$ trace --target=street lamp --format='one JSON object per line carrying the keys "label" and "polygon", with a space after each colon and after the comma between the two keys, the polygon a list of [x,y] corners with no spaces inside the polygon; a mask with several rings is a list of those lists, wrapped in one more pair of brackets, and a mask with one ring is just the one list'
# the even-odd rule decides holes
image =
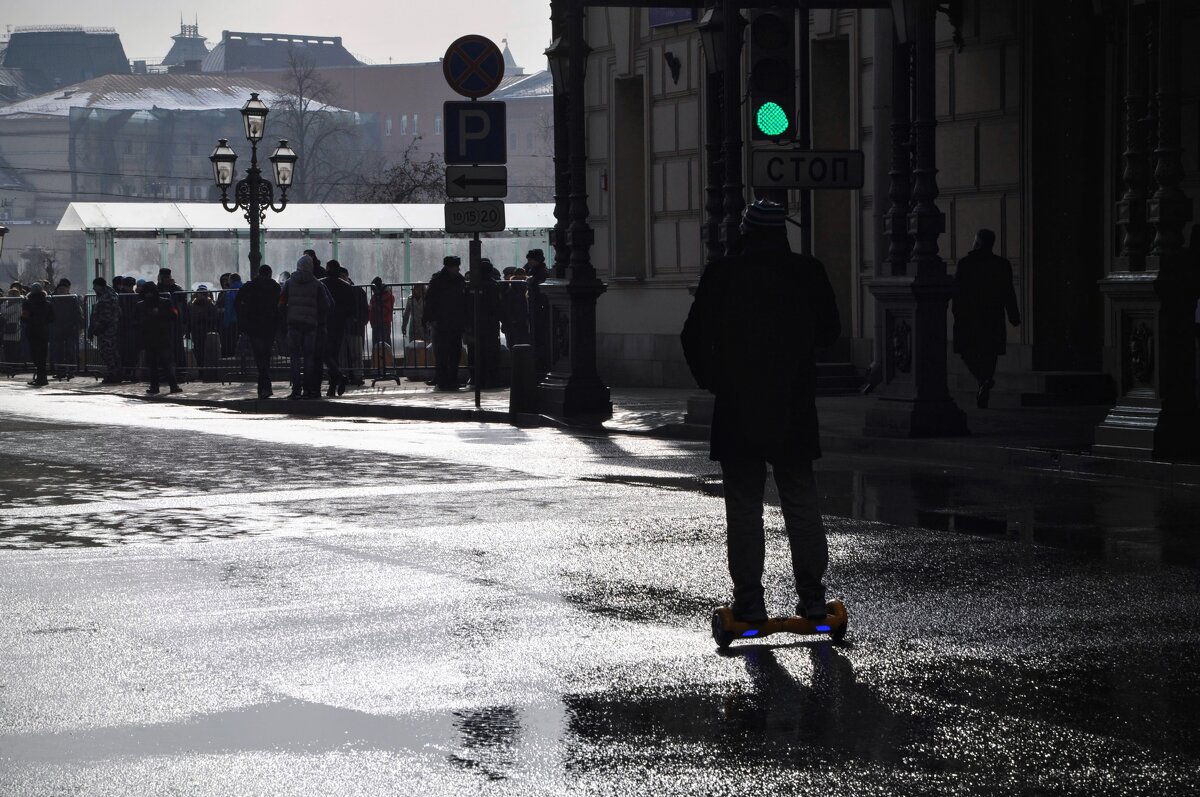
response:
{"label": "street lamp", "polygon": [[9,229],[7,226],[0,224],[0,257],[2,257],[4,238],[9,231]]}
{"label": "street lamp", "polygon": [[720,74],[723,68],[724,40],[725,29],[723,17],[720,7],[714,6],[706,10],[700,20],[696,25],[705,59],[708,74]]}
{"label": "street lamp", "polygon": [[[260,225],[265,219],[267,207],[276,212],[282,212],[287,205],[287,190],[293,183],[298,156],[284,139],[269,157],[276,182],[280,189],[280,203],[277,207],[274,202],[274,187],[270,181],[263,179],[257,157],[257,144],[264,138],[266,119],[270,109],[259,98],[257,93],[253,93],[241,110],[246,137],[252,148],[252,159],[245,178],[233,184],[237,155],[228,144],[228,139],[220,139],[209,159],[212,164],[214,181],[221,191],[221,203],[226,211],[233,213],[241,209],[250,226],[250,252],[251,276],[257,273],[261,261],[260,242]],[[230,206],[228,192],[232,185],[234,193],[234,204]]]}

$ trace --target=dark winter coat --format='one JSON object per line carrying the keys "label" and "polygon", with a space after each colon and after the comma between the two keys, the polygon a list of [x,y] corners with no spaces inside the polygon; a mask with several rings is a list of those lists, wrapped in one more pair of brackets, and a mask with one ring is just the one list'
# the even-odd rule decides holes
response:
{"label": "dark winter coat", "polygon": [[136,306],[136,316],[143,345],[147,349],[171,344],[173,338],[172,331],[178,320],[178,312],[170,296],[157,293],[146,292]]}
{"label": "dark winter coat", "polygon": [[1005,314],[1013,325],[1019,324],[1020,318],[1013,282],[1012,268],[1009,261],[986,250],[978,249],[970,252],[958,262],[955,278],[955,293],[952,301],[954,352],[960,354],[1004,354],[1006,350],[1007,330],[1005,324]]}
{"label": "dark winter coat", "polygon": [[35,340],[45,340],[49,338],[50,328],[55,319],[54,310],[44,292],[32,292],[23,300],[21,312],[21,322],[26,336]]}
{"label": "dark winter coat", "polygon": [[61,340],[68,340],[78,335],[82,329],[84,316],[82,303],[77,295],[58,294],[49,296],[49,302],[54,309],[55,318],[52,329],[55,338]]}
{"label": "dark winter coat", "polygon": [[[193,341],[201,340],[205,334],[219,331],[220,321],[220,314],[210,292],[209,294],[194,294],[193,300],[188,307],[188,331]],[[202,295],[208,295],[209,299],[199,299],[194,297]]]}
{"label": "dark winter coat", "polygon": [[840,333],[840,322],[833,291],[821,261],[789,252],[785,239],[772,246],[750,239],[743,253],[709,263],[702,277],[681,336],[686,361],[699,386],[715,394],[710,458],[720,461],[766,460],[773,463],[796,462],[820,458],[815,397],[816,383],[815,348],[833,345]]}
{"label": "dark winter coat", "polygon": [[339,277],[327,277],[319,282],[323,282],[333,302],[330,312],[328,324],[331,329],[353,333],[357,325],[359,305],[359,290]]}
{"label": "dark winter coat", "polygon": [[323,326],[326,322],[330,309],[331,300],[325,286],[309,271],[300,270],[294,273],[281,290],[280,305],[286,311],[286,322],[288,326]]}
{"label": "dark winter coat", "polygon": [[239,290],[235,299],[235,308],[240,331],[254,338],[274,338],[278,328],[279,301],[282,287],[270,276],[260,276],[244,284]]}
{"label": "dark winter coat", "polygon": [[441,270],[432,277],[425,295],[424,310],[425,321],[438,326],[444,331],[456,330],[461,331],[468,326],[468,309],[466,290],[466,281],[463,275]]}

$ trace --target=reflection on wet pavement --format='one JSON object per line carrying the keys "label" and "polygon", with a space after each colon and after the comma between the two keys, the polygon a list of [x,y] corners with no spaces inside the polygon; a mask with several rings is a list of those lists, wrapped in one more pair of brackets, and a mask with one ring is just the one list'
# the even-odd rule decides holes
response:
{"label": "reflection on wet pavement", "polygon": [[[721,487],[701,445],[537,430],[492,430],[472,424],[334,423],[241,417],[155,405],[148,429],[96,421],[99,406],[58,406],[82,423],[0,430],[7,457],[0,465],[0,639],[0,794],[310,794],[561,795],[955,794],[1178,795],[1195,793],[1200,769],[1200,604],[1195,569],[1182,568],[1194,496],[1048,477],[1034,488],[1010,474],[830,457],[819,466],[830,538],[829,590],[850,606],[850,637],[845,645],[783,635],[717,652],[707,629],[710,609],[727,598]],[[776,612],[794,604],[782,515],[768,507],[766,598]]]}

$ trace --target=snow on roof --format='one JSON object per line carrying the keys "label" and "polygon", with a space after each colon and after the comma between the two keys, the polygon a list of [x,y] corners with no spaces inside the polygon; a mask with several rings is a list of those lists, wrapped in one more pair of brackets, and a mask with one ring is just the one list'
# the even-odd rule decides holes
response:
{"label": "snow on roof", "polygon": [[71,107],[83,107],[110,110],[206,110],[241,109],[251,92],[257,92],[268,106],[276,105],[281,95],[280,89],[262,82],[233,75],[147,74],[143,75],[108,75],[60,88],[39,96],[0,108],[0,117],[35,116],[69,116]]}
{"label": "snow on roof", "polygon": [[[118,231],[185,230],[196,232],[248,231],[249,226],[242,213],[228,213],[218,203],[151,203],[131,202],[117,203],[71,202],[56,229],[63,231],[113,230]],[[289,232],[320,230],[400,232],[407,231],[441,231],[444,225],[444,210],[442,204],[289,204],[282,213],[269,213],[263,228],[274,231]],[[507,230],[545,230],[555,225],[552,203],[507,203],[505,207]]]}

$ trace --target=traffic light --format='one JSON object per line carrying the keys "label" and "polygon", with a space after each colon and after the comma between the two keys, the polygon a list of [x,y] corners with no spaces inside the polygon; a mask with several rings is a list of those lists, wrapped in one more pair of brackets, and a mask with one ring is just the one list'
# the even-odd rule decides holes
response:
{"label": "traffic light", "polygon": [[750,58],[749,93],[751,113],[751,139],[757,141],[773,141],[794,138],[796,126],[795,10],[790,8],[750,10]]}

